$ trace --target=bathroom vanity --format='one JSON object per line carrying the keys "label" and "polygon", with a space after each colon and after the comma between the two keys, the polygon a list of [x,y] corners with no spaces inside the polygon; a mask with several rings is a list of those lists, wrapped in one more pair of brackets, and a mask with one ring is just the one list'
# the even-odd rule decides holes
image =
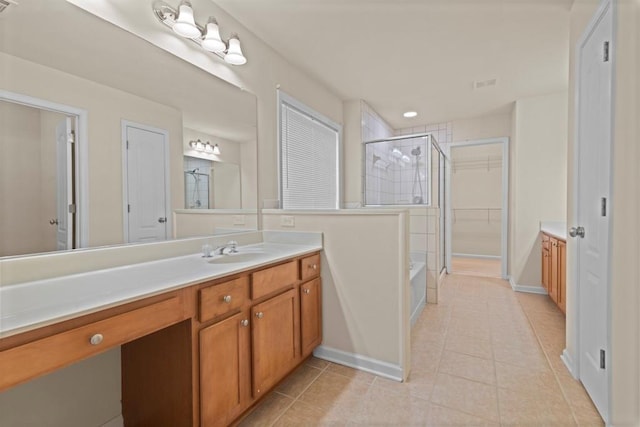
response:
{"label": "bathroom vanity", "polygon": [[[213,259],[219,273],[204,280],[185,279],[183,284],[149,292],[140,298],[126,298],[82,315],[69,315],[17,329],[15,333],[3,333],[0,337],[0,391],[100,353],[117,346],[122,346],[122,412],[125,425],[182,426],[225,426],[234,421],[307,358],[322,340],[320,257],[319,248],[291,245],[283,252],[281,244],[275,257],[261,247],[254,262],[243,254],[224,255]],[[162,269],[162,263],[198,263],[210,267],[199,255],[155,262],[138,268]],[[107,270],[102,272],[117,282],[121,274]],[[128,276],[135,281],[140,274],[133,268]]]}

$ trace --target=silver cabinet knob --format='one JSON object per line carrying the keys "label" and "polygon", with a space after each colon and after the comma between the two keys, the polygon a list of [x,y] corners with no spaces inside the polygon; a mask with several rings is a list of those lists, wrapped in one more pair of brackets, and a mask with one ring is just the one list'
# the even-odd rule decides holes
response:
{"label": "silver cabinet knob", "polygon": [[104,338],[102,334],[93,334],[95,335],[91,336],[90,341],[91,345],[97,345],[101,344]]}
{"label": "silver cabinet knob", "polygon": [[572,237],[579,237],[584,238],[585,236],[585,231],[584,227],[579,226],[577,227],[572,227],[569,231],[569,235]]}
{"label": "silver cabinet knob", "polygon": [[230,303],[232,299],[231,295],[226,295],[223,297],[223,301],[226,303]]}
{"label": "silver cabinet knob", "polygon": [[310,294],[310,289],[306,288],[304,290],[303,288],[303,293],[306,294]]}
{"label": "silver cabinet knob", "polygon": [[242,327],[247,327],[249,324],[249,320],[245,319],[242,319],[240,323]]}
{"label": "silver cabinet knob", "polygon": [[311,265],[308,267],[314,270],[317,270],[317,264],[312,264],[314,265]]}
{"label": "silver cabinet knob", "polygon": [[264,316],[263,312],[258,312],[254,315],[259,319],[262,319]]}

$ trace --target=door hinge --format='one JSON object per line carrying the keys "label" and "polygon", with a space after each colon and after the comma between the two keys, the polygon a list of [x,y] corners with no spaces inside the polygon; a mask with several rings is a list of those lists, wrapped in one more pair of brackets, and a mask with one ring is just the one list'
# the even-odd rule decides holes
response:
{"label": "door hinge", "polygon": [[610,49],[609,45],[610,45],[609,41],[605,41],[604,43],[603,50],[603,62],[609,62],[610,55],[609,51]]}
{"label": "door hinge", "polygon": [[131,211],[131,206],[129,203],[127,206],[127,212],[130,213]]}
{"label": "door hinge", "polygon": [[70,214],[75,214],[76,212],[76,206],[75,204],[72,204],[68,205],[68,210]]}
{"label": "door hinge", "polygon": [[605,351],[606,350],[602,349],[600,351],[600,369],[605,369],[606,366],[605,361]]}
{"label": "door hinge", "polygon": [[607,214],[607,199],[603,197],[602,199],[601,197],[601,216],[605,217]]}
{"label": "door hinge", "polygon": [[126,148],[128,151],[129,147],[129,142],[127,139],[126,144]]}
{"label": "door hinge", "polygon": [[68,135],[68,142],[72,144],[76,142],[75,131],[73,130],[71,130]]}

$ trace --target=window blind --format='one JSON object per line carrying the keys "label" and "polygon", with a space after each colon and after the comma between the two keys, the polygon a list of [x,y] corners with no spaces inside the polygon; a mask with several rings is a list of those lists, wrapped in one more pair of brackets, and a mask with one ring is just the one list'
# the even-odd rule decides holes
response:
{"label": "window blind", "polygon": [[281,103],[281,163],[282,209],[339,209],[338,182],[339,160],[338,156],[339,142],[339,132],[305,113],[286,103]]}

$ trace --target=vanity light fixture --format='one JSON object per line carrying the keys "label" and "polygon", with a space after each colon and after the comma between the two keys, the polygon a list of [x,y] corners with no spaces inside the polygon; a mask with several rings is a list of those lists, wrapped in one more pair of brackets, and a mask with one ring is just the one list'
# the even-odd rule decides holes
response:
{"label": "vanity light fixture", "polygon": [[193,8],[188,0],[182,0],[177,10],[163,1],[159,0],[153,3],[153,11],[159,21],[171,29],[177,34],[188,39],[221,58],[231,65],[244,65],[247,61],[241,49],[240,40],[237,34],[232,34],[230,38],[226,41],[221,37],[219,26],[215,18],[210,17],[205,27],[200,25],[195,21]]}
{"label": "vanity light fixture", "polygon": [[213,146],[209,141],[203,143],[200,139],[195,140],[191,140],[189,143],[190,148],[194,150],[204,152],[210,154],[220,155],[221,153],[219,146],[216,142]]}

